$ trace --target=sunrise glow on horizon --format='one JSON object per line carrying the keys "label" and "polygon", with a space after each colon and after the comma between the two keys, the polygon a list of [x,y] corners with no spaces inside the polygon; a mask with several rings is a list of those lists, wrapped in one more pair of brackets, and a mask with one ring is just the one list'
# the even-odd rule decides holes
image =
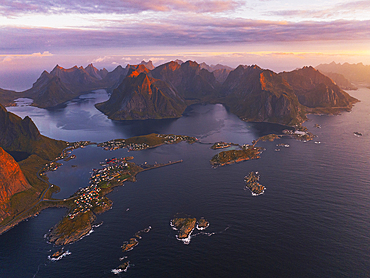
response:
{"label": "sunrise glow on horizon", "polygon": [[85,1],[9,1],[0,2],[0,34],[2,38],[0,45],[0,73],[22,71],[31,67],[38,71],[44,69],[49,71],[57,64],[67,68],[75,65],[82,66],[92,63],[98,68],[105,68],[111,70],[118,65],[134,64],[144,60],[152,60],[155,66],[175,59],[190,60],[212,64],[220,63],[234,67],[240,64],[254,64],[277,71],[291,70],[307,65],[315,66],[321,63],[338,62],[360,63],[370,64],[370,1],[353,1],[341,0],[321,1],[313,0],[308,4],[295,1],[275,1],[204,0],[200,1],[187,0],[171,1],[167,0],[153,1],[142,0],[136,1],[111,1],[105,2],[94,0],[87,5]]}

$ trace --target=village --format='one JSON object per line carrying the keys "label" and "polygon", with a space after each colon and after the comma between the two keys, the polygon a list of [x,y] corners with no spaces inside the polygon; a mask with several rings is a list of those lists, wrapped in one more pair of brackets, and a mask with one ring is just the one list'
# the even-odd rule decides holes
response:
{"label": "village", "polygon": [[[90,185],[84,188],[79,189],[72,197],[74,200],[75,208],[68,215],[69,219],[73,219],[80,213],[84,213],[89,211],[94,208],[99,207],[104,207],[108,205],[105,198],[100,193],[102,189],[110,187],[110,182],[121,182],[124,178],[128,178],[131,175],[125,170],[129,170],[129,166],[126,158],[110,158],[112,159],[107,159],[103,162],[99,163],[105,168],[99,169],[94,169],[90,178]],[[123,170],[127,173],[122,173]]]}

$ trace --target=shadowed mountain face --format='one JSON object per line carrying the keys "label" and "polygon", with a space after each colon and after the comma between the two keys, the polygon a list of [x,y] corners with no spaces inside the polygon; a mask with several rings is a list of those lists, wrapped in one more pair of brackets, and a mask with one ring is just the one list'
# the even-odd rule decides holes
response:
{"label": "shadowed mountain face", "polygon": [[42,158],[48,160],[53,159],[60,154],[60,150],[65,144],[64,142],[51,139],[41,135],[39,131],[31,119],[27,116],[23,119],[22,119],[14,114],[9,112],[0,104],[0,147],[7,151],[25,152],[29,154],[36,154]]}
{"label": "shadowed mountain face", "polygon": [[13,157],[6,152],[0,147],[0,201],[0,222],[7,216],[9,216],[9,204],[11,197],[15,194],[31,188],[30,184],[29,184],[21,170],[18,164],[13,158]]}
{"label": "shadowed mountain face", "polygon": [[285,72],[278,74],[286,80],[293,89],[298,98],[298,99],[301,104],[310,108],[326,108],[335,109],[340,108],[344,110],[351,108],[353,103],[357,102],[357,100],[349,95],[338,87],[330,78],[324,75],[312,67],[306,67],[289,72]]}
{"label": "shadowed mountain face", "polygon": [[46,108],[55,106],[74,98],[78,96],[78,94],[73,92],[65,86],[65,84],[61,81],[60,77],[51,74],[44,70],[39,79],[34,83],[32,88],[24,92],[23,93],[23,97],[33,98],[33,105],[42,108]]}
{"label": "shadowed mountain face", "polygon": [[180,64],[176,62],[170,62],[157,67],[149,73],[155,78],[166,82],[170,85],[177,90],[177,91],[183,98],[188,99],[195,99],[200,100],[206,97],[213,96],[218,91],[219,84],[216,79],[212,73],[205,69],[201,69],[199,64],[191,61],[187,61],[187,62]]}
{"label": "shadowed mountain face", "polygon": [[333,62],[329,64],[320,64],[315,68],[319,70],[325,74],[330,73],[337,73],[341,74],[347,79],[351,82],[356,83],[363,83],[369,86],[370,84],[370,65],[363,65],[362,63],[354,64],[345,63],[343,64]]}
{"label": "shadowed mountain face", "polygon": [[230,111],[243,119],[248,121],[269,122],[281,123],[291,125],[297,124],[306,119],[303,109],[289,84],[280,76],[271,71],[262,69],[257,66],[244,67],[240,66],[233,71],[229,75],[221,88],[221,92],[224,97],[222,101],[230,110]]}
{"label": "shadowed mountain face", "polygon": [[109,100],[105,102],[95,105],[98,109],[107,115],[110,119],[119,120],[151,119],[172,118],[177,118],[181,116],[186,107],[184,100],[177,94],[176,90],[164,81],[154,78],[148,75],[149,70],[142,66],[140,66],[135,69],[131,69],[127,76],[117,89],[114,90]]}

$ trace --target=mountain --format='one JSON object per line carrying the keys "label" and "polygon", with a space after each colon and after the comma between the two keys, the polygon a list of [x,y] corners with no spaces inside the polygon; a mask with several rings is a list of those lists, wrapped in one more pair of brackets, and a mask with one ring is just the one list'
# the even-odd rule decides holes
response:
{"label": "mountain", "polygon": [[177,118],[181,116],[186,107],[184,100],[177,94],[176,90],[164,81],[154,78],[149,75],[149,70],[142,65],[140,65],[135,69],[130,69],[129,73],[117,89],[114,90],[109,100],[102,103],[96,104],[96,107],[111,119],[118,120],[134,120],[172,118]]}
{"label": "mountain", "polygon": [[92,63],[90,63],[85,69],[86,72],[91,76],[99,80],[103,79],[108,73],[108,71],[104,68],[100,70],[94,67]]}
{"label": "mountain", "polygon": [[[28,214],[18,215],[27,210],[35,204],[39,198],[40,195],[49,185],[39,179],[38,172],[45,164],[59,156],[65,147],[67,147],[67,143],[63,141],[57,141],[41,135],[39,131],[33,122],[28,116],[23,119],[8,111],[0,104],[0,193],[2,204],[0,200],[0,234],[28,216]],[[16,215],[20,216],[17,219],[13,219]],[[14,160],[18,160],[18,165]]]}
{"label": "mountain", "polygon": [[46,71],[44,71],[38,79],[33,85],[32,88],[23,92],[23,97],[27,97],[33,99],[32,105],[43,108],[53,107],[72,99],[78,96],[78,94],[73,92],[69,89],[66,86],[61,80],[60,77],[51,74]]}
{"label": "mountain", "polygon": [[168,63],[161,65],[152,70],[150,74],[155,78],[166,82],[174,88],[175,88],[180,95],[185,99],[196,100],[200,101],[207,97],[213,96],[219,87],[219,83],[217,82],[215,77],[212,73],[205,69],[201,69],[200,65],[197,63],[192,61],[188,61],[180,65],[179,63],[173,61]]}
{"label": "mountain", "polygon": [[121,84],[125,77],[126,77],[129,70],[129,67],[124,68],[120,65],[110,72],[104,77],[104,81],[108,84],[110,84],[108,88],[107,89],[109,93],[110,93]]}
{"label": "mountain", "polygon": [[4,105],[5,106],[9,106],[14,105],[14,100],[23,96],[19,93],[11,90],[1,89],[0,87],[0,104]]}
{"label": "mountain", "polygon": [[26,190],[31,188],[31,186],[26,179],[18,164],[11,155],[6,152],[0,147],[0,202],[0,222],[2,222],[6,216],[7,217],[11,215],[11,205],[10,201],[12,196],[18,193]]}
{"label": "mountain", "polygon": [[289,72],[283,72],[278,75],[282,76],[292,88],[300,103],[305,106],[311,108],[310,112],[315,112],[312,108],[321,111],[324,107],[328,113],[335,113],[341,110],[350,110],[352,106],[357,100],[342,90],[328,77],[324,75],[317,70],[310,66],[311,67],[304,67],[300,69]]}
{"label": "mountain", "polygon": [[143,60],[140,64],[140,65],[144,65],[148,70],[153,70],[155,68],[151,60],[150,60],[147,62],[146,62]]}
{"label": "mountain", "polygon": [[352,83],[363,83],[367,85],[370,85],[370,65],[363,65],[363,63],[352,64],[346,63],[341,64],[333,62],[329,64],[321,64],[316,67],[316,69],[326,74],[329,73],[337,73],[341,74]]}
{"label": "mountain", "polygon": [[232,70],[226,69],[217,69],[212,72],[216,79],[216,81],[220,83],[221,84],[223,84],[226,80],[228,76],[231,71]]}
{"label": "mountain", "polygon": [[54,67],[54,68],[50,73],[51,75],[59,77],[60,79],[68,89],[78,94],[96,89],[104,88],[106,84],[102,81],[102,77],[97,69],[91,64],[84,69],[82,66],[80,67],[75,66],[69,69],[64,69],[58,65]]}
{"label": "mountain", "polygon": [[124,69],[120,66],[110,73],[105,69],[99,70],[92,65],[94,64],[90,64],[85,68],[75,66],[69,69],[66,69],[56,65],[50,73],[45,70],[31,88],[19,94],[19,97],[27,97],[33,99],[32,105],[42,108],[47,108],[54,107],[90,91],[98,89],[108,89],[115,86],[118,86],[118,82],[123,80],[129,69]]}
{"label": "mountain", "polygon": [[253,66],[240,66],[231,72],[224,83],[221,88],[221,93],[223,96],[222,102],[230,109],[230,111],[246,121],[269,122],[279,123],[289,125],[299,124],[306,119],[303,108],[299,102],[291,87],[281,76],[269,70],[265,70],[255,65]]}
{"label": "mountain", "polygon": [[216,81],[220,83],[221,84],[225,81],[228,76],[228,75],[233,69],[231,67],[219,64],[215,65],[209,65],[203,62],[203,63],[200,64],[200,68],[208,70],[208,71],[213,73],[216,79]]}
{"label": "mountain", "polygon": [[66,144],[62,141],[57,141],[41,135],[39,131],[32,120],[27,116],[23,119],[12,113],[7,111],[1,104],[0,106],[0,147],[1,147],[8,152],[24,152],[29,154],[36,154],[40,157],[46,160],[51,160],[58,156]]}
{"label": "mountain", "polygon": [[357,90],[358,88],[354,85],[347,79],[341,74],[332,72],[327,72],[329,73],[323,73],[331,79],[343,90]]}
{"label": "mountain", "polygon": [[219,64],[213,65],[209,65],[203,62],[203,63],[200,64],[200,68],[203,69],[205,69],[211,72],[213,72],[217,70],[228,70],[229,72],[233,70],[234,69],[230,67],[225,65]]}
{"label": "mountain", "polygon": [[177,58],[174,62],[178,63],[180,65],[184,63],[182,60],[178,59]]}
{"label": "mountain", "polygon": [[[108,93],[112,93],[114,89],[116,89],[123,81],[129,72],[131,70],[135,70],[140,73],[143,71],[147,71],[149,70],[146,65],[143,64],[144,60],[141,64],[137,65],[131,65],[129,64],[124,68],[120,65],[116,67],[113,71],[108,73],[104,79],[104,80],[109,86],[107,89]],[[151,61],[150,60],[149,62],[145,64],[151,63]]]}

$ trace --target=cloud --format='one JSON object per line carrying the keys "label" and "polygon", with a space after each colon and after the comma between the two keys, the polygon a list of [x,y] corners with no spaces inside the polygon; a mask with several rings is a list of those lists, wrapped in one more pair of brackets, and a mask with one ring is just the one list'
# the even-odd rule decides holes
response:
{"label": "cloud", "polygon": [[4,0],[0,2],[0,14],[7,17],[12,17],[30,13],[42,13],[53,14],[70,13],[93,14],[109,13],[120,14],[133,14],[145,11],[154,11],[158,12],[173,11],[210,12],[221,12],[234,10],[244,4],[242,0],[158,0],[154,1],[150,0],[112,0],[108,1],[94,0],[35,0]]}
{"label": "cloud", "polygon": [[368,15],[370,12],[370,1],[366,0],[364,1],[358,1],[344,2],[339,4],[328,6],[324,6],[308,9],[296,9],[288,10],[290,9],[282,10],[270,11],[264,14],[269,15],[275,15],[280,16],[285,18],[287,17],[294,18],[292,17],[303,19],[322,19],[339,18],[343,18],[347,17],[356,18],[360,14]]}
{"label": "cloud", "polygon": [[113,57],[107,56],[103,56],[105,57],[99,57],[94,59],[89,63],[98,63],[108,61]]}
{"label": "cloud", "polygon": [[[176,47],[230,45],[243,44],[247,45],[256,44],[273,44],[279,42],[313,42],[336,41],[340,42],[347,41],[370,41],[370,20],[364,21],[349,20],[292,22],[250,20],[238,18],[234,19],[203,15],[194,15],[186,18],[164,18],[155,22],[144,20],[140,21],[112,20],[108,26],[100,29],[87,28],[83,29],[41,28],[26,28],[6,27],[0,28],[0,35],[2,39],[0,51],[7,55],[11,52],[37,52],[41,49],[48,48],[51,52],[80,51],[90,51],[110,49],[130,50],[169,46]],[[52,55],[49,51],[38,55]],[[102,56],[95,59],[108,59]]]}
{"label": "cloud", "polygon": [[13,61],[15,59],[23,59],[33,57],[38,57],[36,58],[43,57],[49,57],[54,55],[48,51],[44,51],[43,53],[37,52],[39,53],[25,54],[0,54],[0,63],[4,63]]}

